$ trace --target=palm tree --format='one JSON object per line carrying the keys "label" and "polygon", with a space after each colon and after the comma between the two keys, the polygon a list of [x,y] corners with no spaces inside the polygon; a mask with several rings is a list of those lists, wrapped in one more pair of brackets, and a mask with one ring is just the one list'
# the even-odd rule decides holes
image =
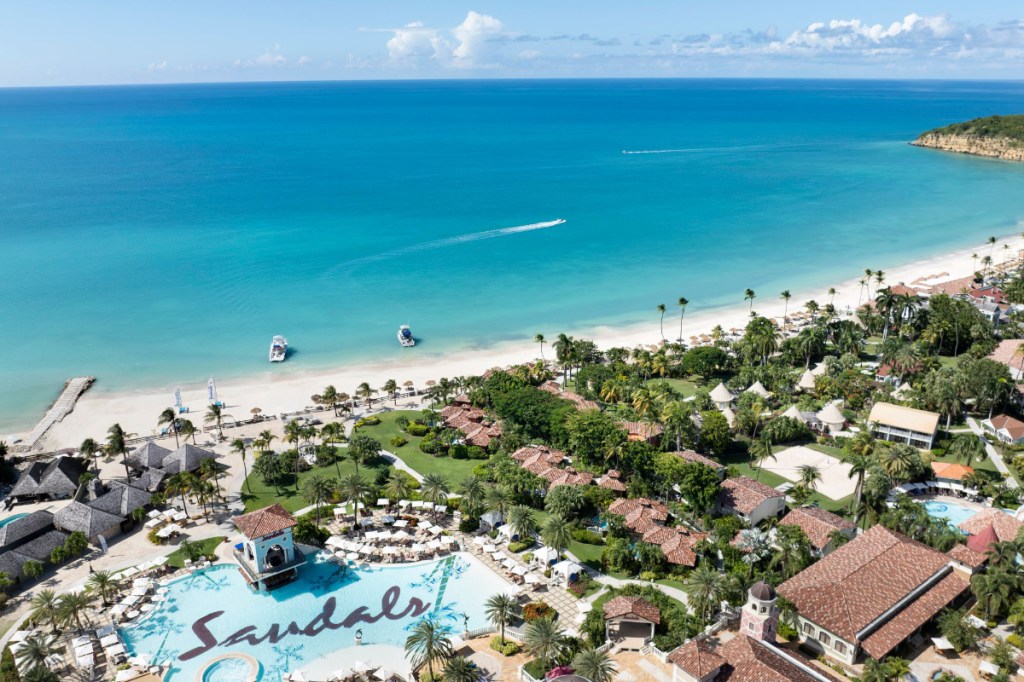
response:
{"label": "palm tree", "polygon": [[[870,455],[864,455],[850,449],[844,458],[844,462],[849,466],[848,478],[856,478],[854,501],[852,501],[854,516],[853,523],[856,527],[865,477],[868,471],[873,464],[873,460]],[[862,431],[856,435],[866,434],[868,432]]]}
{"label": "palm tree", "polygon": [[1005,570],[993,570],[988,572],[976,575],[971,578],[971,587],[974,595],[985,614],[991,618],[1008,611],[1011,606],[1016,599],[1018,581],[1015,575]]}
{"label": "palm tree", "polygon": [[508,494],[503,487],[499,485],[489,489],[487,493],[487,509],[498,514],[501,521],[505,520],[510,502]]}
{"label": "palm tree", "polygon": [[368,409],[372,404],[372,397],[377,391],[371,388],[367,382],[363,382],[356,388],[355,395],[366,400]]}
{"label": "palm tree", "polygon": [[482,506],[486,495],[486,488],[483,481],[480,477],[470,474],[462,483],[458,488],[458,492],[461,496],[460,509],[469,517],[477,517]]}
{"label": "palm tree", "polygon": [[196,436],[197,430],[191,420],[187,419],[180,419],[178,423],[178,431],[187,441],[189,437],[191,437],[194,445],[196,444]]}
{"label": "palm tree", "polygon": [[975,459],[980,461],[986,459],[987,455],[985,444],[979,437],[973,434],[963,433],[954,437],[949,449],[951,453],[959,460],[964,459],[966,464],[969,468]]}
{"label": "palm tree", "polygon": [[813,465],[806,464],[797,466],[799,477],[799,483],[811,491],[816,491],[818,483],[821,481],[822,477],[820,469]]}
{"label": "palm tree", "polygon": [[533,656],[541,661],[545,670],[550,669],[552,662],[564,649],[566,645],[566,637],[564,631],[552,618],[548,617],[531,621],[526,629],[523,642],[526,649]]}
{"label": "palm tree", "polygon": [[393,400],[393,404],[397,407],[397,399],[398,383],[393,379],[388,379],[381,388],[381,391],[391,396]]}
{"label": "palm tree", "polygon": [[748,447],[750,454],[750,465],[757,469],[755,480],[759,480],[759,476],[762,468],[761,464],[768,459],[776,460],[770,437],[763,436],[751,441]]}
{"label": "palm tree", "polygon": [[69,626],[74,625],[79,632],[83,629],[82,624],[82,617],[88,608],[92,600],[91,595],[84,591],[70,592],[61,595],[58,601],[58,612],[60,620],[65,624]]}
{"label": "palm tree", "polygon": [[[193,475],[191,483],[191,493],[203,508],[203,513],[204,517],[208,517],[212,506],[212,499],[216,492],[214,486],[207,480]],[[207,506],[207,502],[210,502],[210,507]]]}
{"label": "palm tree", "polygon": [[454,656],[448,660],[445,665],[442,677],[442,682],[476,682],[482,678],[481,670],[472,662],[463,656]]}
{"label": "palm tree", "polygon": [[180,495],[182,504],[182,509],[187,512],[187,508],[185,496],[192,492],[192,485],[195,478],[187,472],[180,472],[168,478],[165,489],[166,494],[171,496]]}
{"label": "palm tree", "polygon": [[263,452],[271,452],[271,443],[278,438],[275,436],[270,429],[265,429],[259,433],[259,438],[262,443],[264,448]]}
{"label": "palm tree", "polygon": [[160,414],[158,420],[158,427],[167,424],[173,433],[175,438],[176,448],[180,446],[177,428],[177,412],[172,408],[165,408]]}
{"label": "palm tree", "polygon": [[575,673],[592,682],[612,682],[617,669],[615,664],[606,650],[590,649],[579,653],[573,658],[572,665]]}
{"label": "palm tree", "polygon": [[[447,501],[450,490],[450,486],[447,478],[443,474],[433,473],[425,476],[421,482],[421,492],[424,498],[432,503],[436,507]],[[436,524],[437,514],[436,509],[432,513]]]}
{"label": "palm tree", "polygon": [[666,310],[665,304],[661,303],[656,306],[656,310],[660,313],[660,334],[664,342],[665,339],[663,327],[664,317]]}
{"label": "palm tree", "polygon": [[680,297],[677,302],[680,309],[680,328],[678,342],[683,342],[683,320],[685,312],[686,307],[690,301],[684,297]]}
{"label": "palm tree", "polygon": [[534,341],[540,344],[541,360],[544,361],[544,348],[545,338],[542,333],[537,333],[534,338]]}
{"label": "palm tree", "polygon": [[749,311],[752,316],[752,307],[753,301],[756,297],[756,293],[751,289],[747,288],[744,294],[744,300],[749,301]]}
{"label": "palm tree", "polygon": [[834,304],[834,298],[837,293],[836,289],[833,287],[829,287],[828,291],[827,289],[827,294],[828,294],[830,298],[829,303],[830,305]]}
{"label": "palm tree", "polygon": [[534,516],[533,510],[529,507],[525,505],[516,505],[509,510],[509,519],[508,524],[515,534],[519,536],[520,540],[526,540],[532,537],[538,531],[538,524]]}
{"label": "palm tree", "polygon": [[714,614],[727,593],[727,585],[726,576],[717,570],[714,565],[707,562],[702,562],[690,574],[687,585],[690,596],[691,604],[700,616],[703,622],[707,622]]}
{"label": "palm tree", "polygon": [[499,627],[502,645],[505,643],[505,627],[518,618],[521,612],[521,610],[516,600],[507,594],[503,593],[498,593],[489,597],[485,603],[485,615],[491,624]]}
{"label": "palm tree", "polygon": [[448,635],[447,628],[435,620],[424,618],[415,624],[405,642],[405,652],[415,667],[427,666],[430,679],[434,679],[434,663],[448,661],[453,655],[453,647]]}
{"label": "palm tree", "polygon": [[336,418],[338,415],[338,411],[337,407],[339,402],[339,395],[336,388],[332,385],[328,385],[320,393],[321,403],[329,406],[332,410]]}
{"label": "palm tree", "polygon": [[784,332],[788,327],[788,304],[792,296],[790,290],[785,290],[780,294],[780,298],[784,301]]}
{"label": "palm tree", "polygon": [[30,674],[36,674],[49,670],[46,666],[46,660],[56,652],[57,637],[53,634],[44,634],[40,633],[27,637],[19,648],[15,657],[18,663],[18,668],[21,672],[22,677],[26,677]]}
{"label": "palm tree", "polygon": [[118,455],[122,455],[127,480],[131,482],[130,472],[126,457],[129,449],[126,441],[134,434],[127,434],[117,422],[108,429],[108,437],[106,447],[107,454],[113,456]]}
{"label": "palm tree", "polygon": [[991,256],[993,252],[995,244],[997,243],[996,237],[991,236],[985,241],[990,247],[990,252],[989,256]]}
{"label": "palm tree", "polygon": [[390,474],[386,485],[384,489],[384,492],[393,505],[400,500],[408,498],[412,490],[408,475],[397,469],[393,469]]}
{"label": "palm tree", "polygon": [[79,447],[80,454],[86,457],[91,457],[93,460],[95,470],[98,475],[99,470],[98,465],[98,456],[102,449],[100,445],[92,438],[85,438]]}
{"label": "palm tree", "polygon": [[252,494],[246,460],[246,454],[249,448],[249,447],[243,438],[237,438],[232,441],[230,446],[233,452],[239,454],[242,462],[246,486],[250,494]]}
{"label": "palm tree", "polygon": [[221,405],[217,404],[210,404],[204,416],[204,423],[215,423],[219,438],[223,438],[222,431],[222,422],[223,418],[233,418],[230,414],[224,413]]}
{"label": "palm tree", "polygon": [[325,476],[318,474],[311,475],[303,482],[302,489],[302,494],[305,501],[315,506],[316,523],[319,527],[321,517],[320,514],[321,505],[330,500],[336,489],[336,485],[335,481]]}
{"label": "palm tree", "polygon": [[359,516],[358,512],[360,504],[365,505],[372,491],[369,485],[357,474],[350,474],[341,480],[338,486],[338,490],[342,497],[353,504],[353,512],[355,521],[355,525],[358,531],[360,527],[358,522]]}
{"label": "palm tree", "polygon": [[100,596],[105,607],[109,603],[111,594],[116,590],[117,582],[109,571],[100,570],[91,573],[87,581],[87,589],[93,593]]}
{"label": "palm tree", "polygon": [[911,446],[903,444],[895,443],[880,451],[878,457],[883,470],[894,481],[903,481],[920,458],[919,452]]}
{"label": "palm tree", "polygon": [[547,545],[555,550],[560,556],[571,541],[571,524],[560,516],[556,515],[551,515],[547,520],[542,531],[542,538]]}
{"label": "palm tree", "polygon": [[29,617],[34,623],[47,622],[52,630],[56,631],[58,623],[57,606],[58,608],[58,598],[55,592],[49,589],[43,589],[36,593],[32,598],[30,602],[31,611]]}

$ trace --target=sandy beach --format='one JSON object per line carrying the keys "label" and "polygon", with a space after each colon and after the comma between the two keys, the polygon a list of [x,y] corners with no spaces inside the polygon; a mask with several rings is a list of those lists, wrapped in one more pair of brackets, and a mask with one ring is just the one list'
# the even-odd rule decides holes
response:
{"label": "sandy beach", "polygon": [[[364,381],[377,389],[391,378],[400,384],[411,380],[417,388],[425,388],[427,380],[480,374],[487,369],[531,361],[540,358],[540,346],[530,338],[485,348],[454,350],[443,353],[424,353],[416,348],[409,349],[407,359],[400,362],[367,363],[309,372],[298,372],[284,377],[268,376],[218,382],[218,396],[226,405],[225,411],[238,419],[249,418],[251,409],[258,406],[266,415],[297,411],[312,404],[311,397],[330,383],[340,392],[354,393],[354,388]],[[86,436],[101,440],[111,424],[118,421],[126,431],[143,436],[156,434],[158,413],[173,404],[174,385],[114,394],[93,390],[85,394],[70,415],[50,429],[34,450],[44,451],[77,446]],[[982,257],[990,253],[988,244],[980,245],[886,270],[883,286],[948,280],[970,274],[974,270],[973,252]],[[801,311],[805,302],[814,298],[822,307],[830,301],[827,291],[831,285],[836,291],[833,304],[840,313],[855,309],[863,296],[859,281],[864,269],[851,263],[850,279],[807,291],[793,291],[788,312]],[[591,338],[602,348],[657,344],[660,340],[658,320],[652,309],[651,323],[624,328],[602,327],[566,331],[576,337]],[[748,304],[742,300],[742,290],[737,290],[737,305],[685,316],[683,338],[710,332],[717,325],[742,328],[749,318]],[[205,384],[181,386],[183,404],[191,408],[193,422],[200,427],[207,402]],[[753,308],[759,315],[782,317],[784,305],[777,292],[758,291]],[[1024,246],[1020,233],[1000,238],[993,256],[996,266],[1001,262],[1002,244],[1009,244],[1014,255]],[[678,308],[670,305],[665,317],[665,336],[672,340],[678,336]],[[550,360],[555,354],[549,343],[563,330],[539,330],[550,340],[545,345],[545,357]],[[25,424],[18,437],[29,432],[34,424]],[[872,295],[878,285],[872,281]]]}

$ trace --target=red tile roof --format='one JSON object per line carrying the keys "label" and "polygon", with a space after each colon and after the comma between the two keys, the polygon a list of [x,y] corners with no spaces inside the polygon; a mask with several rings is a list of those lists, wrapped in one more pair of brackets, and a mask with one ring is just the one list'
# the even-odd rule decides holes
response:
{"label": "red tile roof", "polygon": [[750,514],[765,500],[778,497],[783,497],[782,493],[764,484],[744,476],[734,477],[722,481],[719,499],[722,506],[729,507],[742,514]]}
{"label": "red tile roof", "polygon": [[1017,440],[1024,438],[1024,422],[1004,414],[1000,414],[993,417],[989,420],[995,430],[1001,430],[1005,429],[1012,439]]}
{"label": "red tile roof", "polygon": [[656,624],[660,624],[660,609],[642,597],[634,596],[617,596],[604,604],[604,616],[606,620],[627,615],[633,615]]}
{"label": "red tile roof", "polygon": [[637,498],[625,498],[616,500],[609,506],[608,511],[611,513],[626,516],[637,510],[646,509],[652,513],[652,518],[662,521],[668,519],[668,510],[667,506],[657,501],[642,497]]}
{"label": "red tile roof", "polygon": [[620,428],[627,432],[629,440],[646,441],[653,440],[661,436],[664,430],[659,424],[640,421],[622,421],[617,424]]}
{"label": "red tile roof", "polygon": [[988,561],[986,554],[976,551],[963,544],[956,544],[947,554],[950,558],[973,569],[978,568]]}
{"label": "red tile roof", "polygon": [[849,641],[854,641],[859,632],[942,570],[948,570],[948,556],[880,525],[876,526],[839,548],[779,586],[778,593],[793,602],[802,616]]}
{"label": "red tile roof", "polygon": [[726,468],[721,463],[693,451],[687,450],[682,451],[677,451],[673,454],[689,462],[699,463],[717,470]]}
{"label": "red tile roof", "polygon": [[1015,540],[1021,528],[1024,524],[1008,514],[998,509],[987,508],[980,511],[959,525],[960,529],[972,535],[979,534],[991,525],[999,541],[1006,541]]}
{"label": "red tile roof", "polygon": [[988,358],[996,361],[1016,369],[1020,369],[1024,360],[1024,356],[1019,352],[1024,341],[1020,339],[1002,340],[997,347],[988,357]]}
{"label": "red tile roof", "polygon": [[956,480],[958,481],[974,473],[974,468],[954,462],[932,462],[931,467],[937,478],[941,479]]}
{"label": "red tile roof", "polygon": [[696,544],[708,537],[708,534],[694,531],[681,527],[651,526],[642,535],[643,541],[659,546],[667,561],[672,564],[693,567],[697,564]]}
{"label": "red tile roof", "polygon": [[830,535],[834,530],[850,531],[855,528],[852,522],[818,507],[804,507],[791,510],[781,521],[780,525],[792,525],[800,527],[807,536],[814,547],[819,550],[823,549],[831,540]]}
{"label": "red tile roof", "polygon": [[691,676],[700,679],[721,668],[727,662],[724,658],[715,653],[711,646],[703,641],[694,639],[677,648],[669,654],[668,659],[685,672]]}
{"label": "red tile roof", "polygon": [[239,516],[234,519],[234,524],[243,535],[250,539],[261,538],[293,527],[298,524],[294,517],[279,504],[275,503],[274,505]]}
{"label": "red tile roof", "polygon": [[955,573],[949,573],[936,584],[901,609],[899,613],[862,641],[862,648],[871,657],[879,660],[883,658],[918,629],[933,618],[936,614],[969,589],[969,584]]}
{"label": "red tile roof", "polygon": [[[745,635],[738,635],[718,648],[718,653],[727,660],[727,668],[718,678],[718,682],[819,682],[825,680],[837,682],[841,679],[818,667],[794,651],[782,651],[771,644],[759,641]],[[809,667],[815,674],[806,671]],[[793,660],[800,661],[798,666]]]}
{"label": "red tile roof", "polygon": [[967,548],[974,552],[982,555],[986,555],[992,545],[999,541],[994,525],[990,524],[979,532],[977,534],[969,535],[966,544]]}

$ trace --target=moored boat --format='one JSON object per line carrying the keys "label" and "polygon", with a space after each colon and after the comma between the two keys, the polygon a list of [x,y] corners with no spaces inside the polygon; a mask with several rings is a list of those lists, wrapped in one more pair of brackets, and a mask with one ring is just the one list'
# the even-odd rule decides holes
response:
{"label": "moored boat", "polygon": [[288,346],[287,341],[284,336],[278,335],[273,337],[269,353],[269,362],[282,362],[286,359]]}
{"label": "moored boat", "polygon": [[408,325],[401,325],[398,331],[397,336],[400,344],[404,347],[411,347],[415,345],[415,340]]}

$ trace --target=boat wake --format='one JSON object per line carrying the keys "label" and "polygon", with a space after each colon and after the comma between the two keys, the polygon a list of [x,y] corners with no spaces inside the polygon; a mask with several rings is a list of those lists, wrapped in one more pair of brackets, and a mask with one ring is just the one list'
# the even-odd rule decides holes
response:
{"label": "boat wake", "polygon": [[556,219],[556,220],[488,230],[445,238],[420,243],[394,250],[348,261],[345,265],[353,265],[382,260],[419,252],[453,246],[466,243],[559,226],[565,223],[566,219]]}
{"label": "boat wake", "polygon": [[789,149],[810,146],[810,144],[767,144],[688,148],[651,149],[637,150],[622,150],[622,155],[645,155],[668,154],[688,154],[730,152],[753,152]]}

